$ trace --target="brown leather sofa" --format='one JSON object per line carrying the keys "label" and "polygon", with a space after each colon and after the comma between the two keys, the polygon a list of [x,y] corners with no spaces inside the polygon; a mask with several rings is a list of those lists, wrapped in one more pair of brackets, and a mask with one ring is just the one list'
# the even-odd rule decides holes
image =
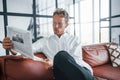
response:
{"label": "brown leather sofa", "polygon": [[101,44],[87,45],[82,47],[83,55],[83,59],[89,64],[90,64],[93,69],[94,74],[97,78],[98,77],[99,80],[120,80],[120,66],[118,67],[113,67],[110,59],[110,55],[106,46],[106,44],[111,44],[118,45],[115,43],[99,43]]}
{"label": "brown leather sofa", "polygon": [[[35,61],[27,58],[23,58],[22,56],[16,56],[10,55],[8,56],[1,56],[0,59],[0,80],[54,80],[53,71],[52,73],[52,68],[45,68],[49,65],[47,65],[39,61]],[[105,45],[109,43],[99,43],[101,44],[98,44],[82,46],[83,55],[83,59],[89,64],[90,64],[93,69],[94,75],[100,80],[120,80],[120,67],[112,67],[112,65],[109,57],[110,57],[109,53],[106,47],[107,46]],[[47,58],[41,53],[36,53],[35,55],[43,58]]]}

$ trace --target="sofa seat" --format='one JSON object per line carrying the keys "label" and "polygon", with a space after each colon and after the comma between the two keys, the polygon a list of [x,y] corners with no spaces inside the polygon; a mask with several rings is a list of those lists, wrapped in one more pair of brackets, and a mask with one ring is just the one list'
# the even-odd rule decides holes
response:
{"label": "sofa seat", "polygon": [[113,66],[109,63],[110,64],[106,64],[98,66],[93,68],[94,74],[95,76],[103,78],[107,80],[120,80],[120,67],[111,67]]}

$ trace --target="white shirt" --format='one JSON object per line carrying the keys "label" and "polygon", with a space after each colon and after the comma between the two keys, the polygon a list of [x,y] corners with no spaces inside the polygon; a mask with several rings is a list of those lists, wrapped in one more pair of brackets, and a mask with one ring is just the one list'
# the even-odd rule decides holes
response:
{"label": "white shirt", "polygon": [[49,58],[53,59],[56,54],[60,51],[62,50],[66,51],[75,59],[76,63],[83,67],[84,67],[88,68],[91,72],[93,74],[92,68],[84,61],[83,62],[82,51],[81,46],[79,41],[77,37],[70,35],[66,33],[64,33],[60,38],[56,35],[53,35],[48,38],[44,38],[38,41],[33,44],[33,50],[34,54],[36,52],[42,52]]}

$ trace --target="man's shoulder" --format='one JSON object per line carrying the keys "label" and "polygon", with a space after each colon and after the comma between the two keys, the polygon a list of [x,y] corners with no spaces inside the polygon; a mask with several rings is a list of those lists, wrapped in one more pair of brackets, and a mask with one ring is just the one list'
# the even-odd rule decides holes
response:
{"label": "man's shoulder", "polygon": [[51,39],[49,38],[53,38],[57,36],[55,35],[51,35],[47,38]]}
{"label": "man's shoulder", "polygon": [[70,34],[67,34],[67,38],[68,37],[72,39],[78,39],[78,36]]}

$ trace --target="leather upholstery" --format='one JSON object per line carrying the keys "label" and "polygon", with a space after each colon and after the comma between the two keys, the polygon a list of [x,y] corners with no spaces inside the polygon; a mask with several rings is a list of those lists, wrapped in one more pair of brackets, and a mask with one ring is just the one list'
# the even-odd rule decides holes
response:
{"label": "leather upholstery", "polygon": [[112,67],[112,65],[110,64],[103,64],[105,65],[98,66],[93,68],[94,74],[96,76],[104,78],[108,80],[120,80],[120,67]]}
{"label": "leather upholstery", "polygon": [[52,70],[48,69],[47,69],[45,64],[39,61],[35,61],[31,59],[25,58],[24,58],[21,56],[9,56],[2,58],[0,65],[2,66],[1,77],[1,79],[0,80],[53,80]]}
{"label": "leather upholstery", "polygon": [[[24,58],[21,56],[1,56],[0,59],[0,80],[52,80],[54,79],[52,69],[47,69],[46,66],[48,65],[42,64],[44,63],[38,61],[34,61],[30,59]],[[120,67],[112,67],[111,62],[109,58],[109,54],[105,45],[109,43],[99,43],[101,44],[97,44],[82,46],[83,55],[83,59],[89,64],[92,66],[93,70],[95,76],[98,77],[99,80],[120,80]],[[43,58],[46,58],[43,54],[39,53],[36,54],[36,55]]]}
{"label": "leather upholstery", "polygon": [[106,51],[106,46],[103,44],[98,44],[100,45],[96,44],[98,45],[94,44],[96,45],[91,45],[83,46],[82,50],[83,52],[83,58],[88,64],[89,62],[89,66],[90,65],[93,67],[101,65],[109,62],[109,54],[107,50]]}
{"label": "leather upholstery", "polygon": [[106,46],[106,44],[113,44],[117,45],[114,43],[101,43],[99,44],[87,45],[82,47],[83,55],[83,59],[89,64],[90,64],[93,69],[93,72],[96,77],[98,77],[99,80],[120,80],[120,66],[118,67],[113,67],[110,60],[110,56]]}

